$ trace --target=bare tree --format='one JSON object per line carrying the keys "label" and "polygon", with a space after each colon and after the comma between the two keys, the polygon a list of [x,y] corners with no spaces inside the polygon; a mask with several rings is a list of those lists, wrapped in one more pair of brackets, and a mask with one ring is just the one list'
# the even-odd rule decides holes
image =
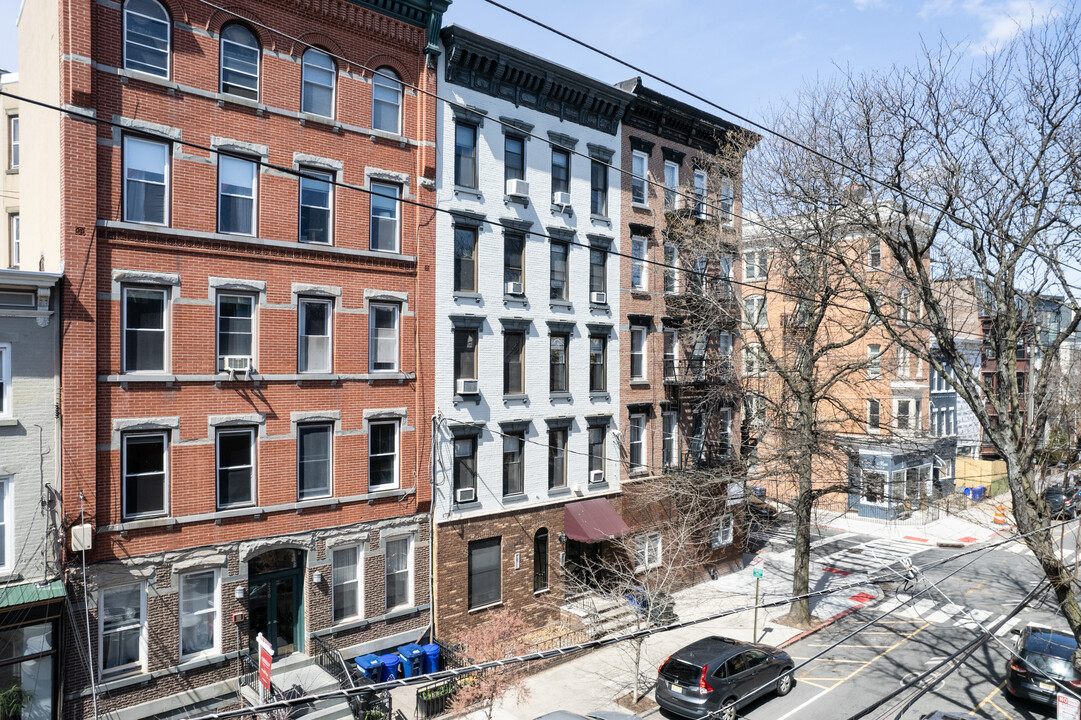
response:
{"label": "bare tree", "polygon": [[[519,663],[491,668],[458,679],[457,687],[451,706],[452,711],[460,712],[480,706],[486,718],[490,720],[496,705],[506,698],[520,703],[529,698],[530,691],[525,682],[527,675],[525,666]],[[501,609],[491,613],[483,622],[461,634],[457,639],[471,663],[479,663],[517,656],[526,650],[520,639],[526,632],[527,626],[521,618],[509,610]]]}

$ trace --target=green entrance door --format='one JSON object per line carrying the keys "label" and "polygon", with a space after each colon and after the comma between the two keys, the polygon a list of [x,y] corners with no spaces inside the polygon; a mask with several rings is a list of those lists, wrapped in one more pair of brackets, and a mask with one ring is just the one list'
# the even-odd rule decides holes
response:
{"label": "green entrance door", "polygon": [[248,564],[249,576],[249,604],[250,630],[249,647],[253,653],[257,652],[256,636],[260,633],[273,644],[276,657],[303,650],[302,614],[303,572],[303,551],[290,549],[279,549],[270,551],[251,559]]}

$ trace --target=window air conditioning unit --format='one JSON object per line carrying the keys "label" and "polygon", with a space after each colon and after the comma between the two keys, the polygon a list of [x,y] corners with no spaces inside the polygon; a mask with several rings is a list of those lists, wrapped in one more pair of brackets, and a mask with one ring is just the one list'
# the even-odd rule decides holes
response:
{"label": "window air conditioning unit", "polygon": [[473,502],[476,500],[476,493],[474,487],[463,487],[455,490],[455,499],[458,504]]}
{"label": "window air conditioning unit", "polygon": [[523,284],[520,282],[507,282],[505,285],[505,294],[512,295],[520,295],[524,294],[523,289]]}
{"label": "window air conditioning unit", "polygon": [[553,194],[553,204],[564,208],[570,206],[571,202],[570,192],[557,192]]}
{"label": "window air conditioning unit", "polygon": [[590,295],[590,302],[597,304],[607,304],[607,296],[606,292],[592,292]]}
{"label": "window air conditioning unit", "polygon": [[224,369],[230,373],[241,372],[249,372],[251,368],[251,362],[252,358],[249,356],[223,356],[223,361]]}
{"label": "window air conditioning unit", "polygon": [[479,393],[479,381],[476,379],[458,379],[456,386],[457,394],[462,395],[474,395]]}
{"label": "window air conditioning unit", "polygon": [[522,198],[528,197],[529,193],[529,182],[519,179],[511,179],[506,181],[506,194],[511,197]]}
{"label": "window air conditioning unit", "polygon": [[604,470],[594,470],[590,472],[589,481],[592,484],[600,483],[604,482]]}

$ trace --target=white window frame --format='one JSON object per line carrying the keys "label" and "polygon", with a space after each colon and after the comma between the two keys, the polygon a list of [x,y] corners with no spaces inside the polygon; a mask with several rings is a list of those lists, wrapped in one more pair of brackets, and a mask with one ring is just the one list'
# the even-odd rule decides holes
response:
{"label": "white window frame", "polygon": [[871,270],[878,270],[882,268],[881,241],[873,238],[868,240],[867,248],[866,263],[867,268]]}
{"label": "white window frame", "polygon": [[[911,398],[899,397],[901,398],[893,398],[892,404],[893,408],[893,412],[892,425],[894,429],[903,432],[911,432],[918,429],[918,420],[914,417],[915,411],[914,405],[915,400]],[[901,428],[899,421],[901,416],[899,411],[901,403],[907,403],[907,411],[905,414],[907,427]]]}
{"label": "white window frame", "polygon": [[[327,52],[319,48],[309,47],[303,54],[301,60],[301,88],[300,107],[301,113],[334,119],[336,107],[338,71],[337,64],[332,56]],[[330,100],[329,114],[325,115],[304,107],[304,85],[310,84],[322,87],[328,87],[305,76],[305,70],[308,65],[324,72],[329,71],[327,68],[308,62],[306,58],[317,54],[326,57],[331,65],[329,69],[332,79],[330,86],[331,93]]]}
{"label": "white window frame", "polygon": [[[318,169],[307,167],[301,167],[300,171],[311,177],[299,176],[298,181],[298,242],[305,244],[334,246],[335,212],[335,178],[333,174]],[[304,207],[309,207],[321,210],[325,209],[328,215],[327,232],[327,241],[304,240],[302,221]],[[305,205],[304,200],[304,182],[324,182],[328,185],[327,202],[327,207],[323,208],[313,205]]]}
{"label": "white window frame", "polygon": [[750,281],[754,282],[759,281],[766,280],[768,276],[768,250],[762,249],[744,251],[743,257],[743,269],[744,281]]}
{"label": "white window frame", "polygon": [[[403,96],[403,84],[396,71],[387,66],[382,66],[373,73],[372,80],[372,104],[371,119],[372,129],[398,135],[402,135]],[[386,90],[394,90],[396,94],[396,100],[393,104],[396,108],[396,127],[391,130],[376,127],[376,103],[392,104],[385,99],[376,99],[376,87]],[[397,86],[396,89],[392,88],[392,84]]]}
{"label": "white window frame", "polygon": [[[203,570],[178,575],[178,597],[177,616],[179,620],[178,629],[178,646],[181,662],[197,658],[218,655],[221,651],[221,581],[219,569]],[[183,578],[197,574],[212,573],[214,580],[214,607],[210,610],[206,610],[195,613],[197,615],[213,613],[215,620],[213,625],[214,631],[214,637],[212,647],[207,649],[185,654],[183,646],[183,635],[182,628],[185,615],[183,611]]]}
{"label": "white window frame", "polygon": [[[158,517],[167,517],[170,512],[170,433],[166,431],[157,431],[153,432],[134,432],[121,434],[121,510],[122,516],[125,520]],[[133,514],[126,513],[128,489],[127,454],[128,443],[132,438],[159,437],[163,439],[163,467],[164,471],[163,486],[163,506],[162,510]]]}
{"label": "white window frame", "polygon": [[[402,190],[401,186],[393,183],[371,182],[369,200],[369,250],[373,252],[390,253],[395,254],[401,252],[401,200]],[[394,198],[394,248],[389,250],[374,247],[374,230],[377,226],[377,218],[375,214],[375,200],[377,196],[383,198]],[[392,195],[376,191],[377,187],[383,190],[393,190]]]}
{"label": "white window frame", "polygon": [[881,344],[867,344],[867,379],[874,379],[880,378],[882,374],[882,366],[881,368],[882,355]]}
{"label": "white window frame", "polygon": [[10,476],[0,477],[0,490],[3,515],[0,519],[0,539],[3,543],[2,562],[0,562],[0,574],[11,573],[14,569],[17,558],[13,557],[16,551],[15,545],[14,486],[14,478]]}
{"label": "white window frame", "polygon": [[[679,447],[678,440],[679,436],[678,415],[675,411],[662,411],[662,465],[666,467],[678,467],[679,463]],[[668,430],[669,422],[671,422],[671,431]]]}
{"label": "white window frame", "polygon": [[[649,156],[644,152],[636,150],[632,152],[631,195],[632,205],[636,205],[643,206],[648,204],[648,164]],[[641,162],[641,175],[636,171],[635,165]],[[640,192],[641,196],[641,200],[636,199],[636,195]]]}
{"label": "white window frame", "polygon": [[665,210],[678,210],[680,207],[680,196],[678,191],[679,185],[679,165],[671,161],[664,161]]}
{"label": "white window frame", "polygon": [[[306,298],[298,298],[298,320],[297,324],[298,332],[297,363],[298,373],[328,373],[333,371],[334,339],[334,302],[328,299],[304,297]],[[321,305],[325,307],[327,312],[327,360],[326,367],[314,369],[311,367],[310,352],[306,363],[302,361],[301,349],[306,338],[323,336],[313,335],[306,332],[307,328],[304,310],[304,305]]]}
{"label": "white window frame", "polygon": [[[401,309],[397,303],[373,303],[369,303],[369,373],[392,373],[399,372],[401,365],[400,359],[401,343],[400,325]],[[377,309],[382,310],[392,309],[394,320],[393,326],[394,336],[394,366],[390,368],[375,368],[374,350],[377,346],[376,333],[378,329],[376,325]]]}
{"label": "white window frame", "polygon": [[[136,582],[99,588],[97,609],[98,619],[98,673],[99,679],[109,678],[136,672],[145,672],[147,657],[147,595],[145,582]],[[105,595],[108,591],[129,588],[134,586],[140,587],[140,602],[139,611],[140,615],[137,622],[139,629],[139,658],[136,662],[111,668],[105,668],[104,640],[105,636]],[[137,623],[132,622],[118,628],[114,628],[112,632],[120,632],[133,629]]]}
{"label": "white window frame", "polygon": [[706,205],[708,197],[708,176],[705,170],[699,169],[695,169],[694,174],[694,188],[696,199],[694,207],[694,214],[697,219],[708,219],[709,213]]}
{"label": "white window frame", "polygon": [[[365,617],[364,609],[364,550],[361,544],[354,545],[331,546],[328,550],[330,554],[331,566],[331,616],[332,624],[337,624]],[[355,613],[336,617],[338,609],[334,601],[335,589],[338,585],[338,571],[339,565],[334,561],[335,553],[354,550],[356,554],[356,575],[354,581],[349,581],[357,584],[357,607]]]}
{"label": "white window frame", "polygon": [[[248,426],[240,427],[221,427],[216,429],[215,436],[215,482],[216,509],[221,510],[242,507],[249,507],[257,504],[257,428]],[[251,470],[250,475],[250,500],[243,502],[236,502],[228,504],[223,504],[219,493],[220,489],[218,474],[222,468],[220,454],[220,439],[222,435],[239,435],[246,432],[250,438],[250,445],[249,458]]]}
{"label": "white window frame", "polygon": [[[744,298],[744,326],[751,328],[768,328],[768,313],[766,295],[764,294],[757,294],[749,295]],[[752,306],[755,308],[752,315]]]}
{"label": "white window frame", "polygon": [[12,343],[0,343],[0,418],[10,418],[14,417],[11,362],[12,352]]}
{"label": "white window frame", "polygon": [[[860,469],[860,477],[859,500],[862,503],[882,507],[887,505],[890,493],[891,481],[891,473],[869,469]],[[879,495],[880,500],[868,500],[867,495],[868,485],[866,475],[869,473],[874,474],[881,478],[881,491]]]}
{"label": "white window frame", "polygon": [[[639,236],[632,236],[631,241],[631,261],[630,289],[640,291],[646,291],[648,287],[647,269],[645,261],[648,255],[648,238]],[[636,269],[638,273],[638,284],[634,280]],[[640,248],[640,255],[638,250]]]}
{"label": "white window frame", "polygon": [[[631,368],[630,379],[633,381],[643,381],[647,379],[647,328],[643,326],[631,326],[629,330],[630,338],[630,360],[629,367]],[[636,375],[633,371],[635,355],[639,357],[640,363],[640,373]],[[637,349],[635,339],[637,334],[639,341]]]}
{"label": "white window frame", "polygon": [[[171,172],[172,148],[170,143],[138,135],[125,134],[122,139],[122,183],[121,192],[123,208],[123,217],[125,222],[137,222],[141,224],[165,227],[169,226],[171,219]],[[161,221],[155,221],[142,219],[136,220],[129,220],[128,203],[130,195],[127,187],[128,161],[129,157],[128,142],[134,142],[165,147],[165,161],[163,169],[164,186],[163,217]],[[137,181],[146,184],[157,184],[144,181]]]}
{"label": "white window frame", "polygon": [[[661,532],[649,532],[635,536],[634,567],[634,572],[641,572],[661,565],[663,556],[662,537]],[[644,561],[639,561],[640,555]]]}
{"label": "white window frame", "polygon": [[899,345],[897,349],[897,378],[901,380],[908,380],[912,378],[912,355],[908,349]]}
{"label": "white window frame", "polygon": [[762,377],[765,373],[765,356],[762,349],[762,345],[758,343],[746,343],[743,348],[743,362],[742,375],[745,377]]}
{"label": "white window frame", "polygon": [[[334,492],[334,424],[330,422],[306,422],[296,424],[296,460],[297,498],[298,502],[319,498],[332,497]],[[320,428],[327,432],[329,439],[327,464],[328,462],[327,485],[325,493],[302,495],[301,480],[301,429]]]}
{"label": "white window frame", "polygon": [[[220,39],[219,46],[219,91],[223,94],[246,98],[258,102],[260,97],[261,65],[262,51],[258,36],[245,24],[237,22],[230,22],[225,25],[219,35]],[[226,90],[225,67],[226,58],[225,47],[227,43],[230,45],[256,51],[256,67],[254,76],[250,73],[234,68],[228,68],[232,71],[255,79],[254,98],[249,98],[245,95],[230,92]],[[233,26],[238,26],[250,33],[255,43],[254,47],[228,39],[224,36],[225,30]]]}
{"label": "white window frame", "polygon": [[711,549],[717,549],[729,546],[734,542],[734,519],[731,513],[716,517],[714,521],[714,526],[711,533]]}
{"label": "white window frame", "polygon": [[215,303],[215,326],[214,326],[216,357],[215,372],[225,372],[223,358],[227,356],[222,353],[221,332],[220,326],[221,316],[221,300],[226,297],[241,297],[250,299],[252,311],[250,320],[251,324],[251,349],[250,364],[254,367],[258,345],[258,336],[257,331],[259,298],[257,294],[245,292],[220,291],[216,294]]}
{"label": "white window frame", "polygon": [[720,181],[720,192],[721,224],[725,226],[732,225],[734,217],[734,190],[732,178],[724,177]]}
{"label": "white window frame", "polygon": [[9,145],[9,169],[15,170],[19,169],[20,163],[20,129],[19,114],[9,116],[9,124],[8,128],[10,144]]}
{"label": "white window frame", "polygon": [[665,288],[665,292],[671,294],[679,294],[680,289],[679,264],[679,259],[678,248],[673,244],[664,244],[664,267],[663,269],[666,286],[670,280],[671,290]]}
{"label": "white window frame", "polygon": [[[172,18],[163,5],[155,0],[150,0],[160,8],[166,17],[164,21],[160,18],[153,17],[128,9],[128,2],[124,2],[122,36],[121,40],[123,56],[123,65],[125,69],[161,77],[167,80],[171,78],[172,39]],[[144,69],[128,67],[127,47],[128,43],[128,14],[136,15],[148,21],[156,23],[164,23],[166,31],[166,46],[165,50],[166,60],[165,74],[161,74]]]}
{"label": "white window frame", "polygon": [[[258,235],[259,196],[260,190],[260,162],[253,158],[230,154],[218,153],[218,165],[216,194],[217,202],[217,232],[223,234],[230,234],[253,237]],[[224,230],[222,226],[222,198],[227,194],[223,193],[221,170],[222,161],[227,159],[251,164],[252,179],[251,198],[252,204],[250,222],[251,228],[250,232],[243,232],[231,230]],[[245,198],[241,195],[229,195],[232,197]]]}
{"label": "white window frame", "polygon": [[719,451],[721,455],[727,456],[731,454],[732,446],[732,412],[731,408],[720,408],[718,411],[718,422],[720,426],[718,432],[719,441],[723,444],[722,451]]}
{"label": "white window frame", "polygon": [[21,260],[21,228],[20,213],[9,213],[10,249],[10,253],[9,264],[12,269],[19,269]]}
{"label": "white window frame", "polygon": [[[667,380],[674,380],[678,378],[680,374],[679,361],[679,345],[678,330],[670,328],[663,330],[662,349],[662,372]],[[665,371],[665,364],[670,362],[672,370],[671,374]],[[668,338],[671,337],[671,352],[669,353],[669,345]]]}
{"label": "white window frame", "polygon": [[[630,471],[638,470],[646,467],[647,449],[646,423],[647,419],[645,413],[634,413],[629,415],[628,430],[628,463]],[[635,463],[634,456],[637,445],[638,461]]]}
{"label": "white window frame", "polygon": [[[368,465],[366,469],[368,489],[369,492],[396,489],[401,486],[401,421],[397,419],[389,420],[372,421],[368,422]],[[393,451],[394,461],[394,480],[390,483],[382,483],[373,486],[371,482],[371,469],[372,447],[371,443],[373,434],[372,426],[393,425],[395,446]],[[384,453],[375,457],[384,457]]]}
{"label": "white window frame", "polygon": [[[151,374],[168,372],[170,364],[171,341],[170,324],[171,316],[170,289],[161,287],[147,286],[126,285],[121,288],[121,366],[124,374]],[[160,293],[163,299],[162,337],[163,347],[162,365],[161,369],[131,370],[126,367],[127,354],[126,350],[128,325],[127,310],[127,295],[132,290],[139,291]]]}
{"label": "white window frame", "polygon": [[413,533],[394,533],[396,534],[382,536],[381,542],[384,550],[384,558],[387,548],[391,542],[405,540],[408,545],[407,584],[407,598],[406,602],[393,606],[388,606],[385,590],[386,586],[387,566],[384,559],[384,605],[388,612],[397,608],[411,607],[415,605],[414,587],[415,581],[415,552],[416,542]]}

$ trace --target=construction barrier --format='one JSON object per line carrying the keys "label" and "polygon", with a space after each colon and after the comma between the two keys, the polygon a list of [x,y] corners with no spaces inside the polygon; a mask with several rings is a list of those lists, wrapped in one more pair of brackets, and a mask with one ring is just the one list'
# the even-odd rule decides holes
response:
{"label": "construction barrier", "polygon": [[995,509],[995,513],[993,519],[993,523],[995,524],[1006,525],[1005,509],[1002,504],[998,504]]}

